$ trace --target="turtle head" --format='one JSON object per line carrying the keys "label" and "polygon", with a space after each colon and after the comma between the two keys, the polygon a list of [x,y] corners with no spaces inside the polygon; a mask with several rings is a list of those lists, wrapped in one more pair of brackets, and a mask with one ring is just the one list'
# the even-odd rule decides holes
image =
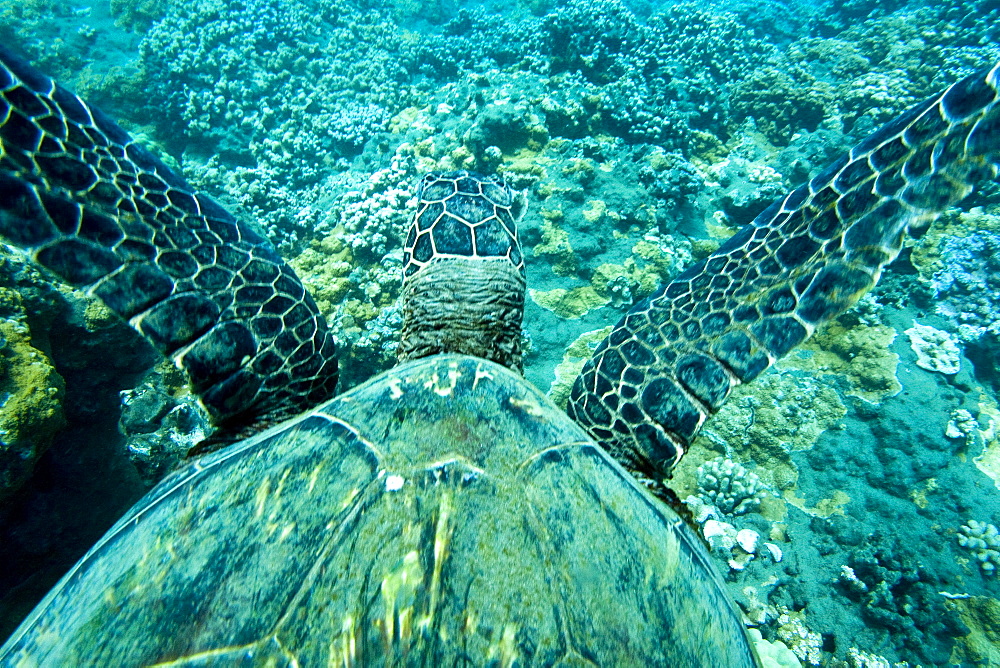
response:
{"label": "turtle head", "polygon": [[521,370],[521,324],[523,315],[525,283],[524,266],[516,225],[523,214],[526,203],[524,192],[513,189],[498,176],[484,176],[465,171],[430,173],[422,178],[417,189],[418,207],[404,245],[402,308],[404,320],[399,355],[400,361],[441,353],[467,354],[495,361],[517,371]]}
{"label": "turtle head", "polygon": [[526,207],[525,192],[512,189],[501,177],[481,175],[466,171],[433,172],[422,177],[417,188],[418,209],[410,226],[404,246],[404,287],[412,277],[432,264],[457,258],[508,264],[524,277],[524,265],[516,227]]}

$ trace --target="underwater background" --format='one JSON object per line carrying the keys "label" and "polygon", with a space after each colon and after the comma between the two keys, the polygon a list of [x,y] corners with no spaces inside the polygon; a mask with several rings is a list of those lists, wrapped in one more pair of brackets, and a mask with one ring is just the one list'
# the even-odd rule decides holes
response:
{"label": "underwater background", "polygon": [[[530,291],[525,320],[525,376],[562,405],[583,362],[629,305],[707,254],[778,197],[809,178],[881,124],[945,86],[1000,59],[1000,1],[798,3],[761,0],[690,3],[596,0],[399,1],[281,0],[92,1],[0,0],[0,41],[104,111],[190,181],[271,239],[314,295],[341,344],[341,390],[392,366],[398,341],[401,246],[419,175],[438,168],[499,172],[530,197],[521,227]],[[732,398],[705,428],[670,483],[705,534],[736,601],[773,647],[772,665],[1000,665],[1000,187],[990,182],[907,247],[870,295]],[[0,637],[6,637],[70,565],[205,433],[175,372],[101,304],[52,280],[13,253],[1,251],[0,273]]]}

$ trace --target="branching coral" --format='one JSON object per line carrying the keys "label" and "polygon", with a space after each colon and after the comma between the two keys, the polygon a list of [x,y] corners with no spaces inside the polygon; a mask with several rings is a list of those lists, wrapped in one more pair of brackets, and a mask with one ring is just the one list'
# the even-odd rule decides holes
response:
{"label": "branching coral", "polygon": [[758,476],[741,465],[726,458],[717,458],[706,462],[697,468],[698,493],[704,502],[714,505],[722,513],[733,515],[741,515],[757,509],[766,490]]}
{"label": "branching coral", "polygon": [[960,527],[957,539],[960,546],[970,551],[985,575],[995,575],[1000,568],[1000,532],[995,525],[989,523],[970,520],[967,524]]}

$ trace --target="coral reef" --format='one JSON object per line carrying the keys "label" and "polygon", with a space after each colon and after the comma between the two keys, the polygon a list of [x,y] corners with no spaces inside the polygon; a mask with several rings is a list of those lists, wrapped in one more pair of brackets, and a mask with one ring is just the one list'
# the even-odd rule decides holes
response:
{"label": "coral reef", "polygon": [[849,647],[846,655],[847,663],[850,668],[908,668],[909,664],[903,663],[893,664],[885,658],[870,652],[864,652],[855,647]]}
{"label": "coral reef", "polygon": [[957,409],[952,411],[951,418],[945,428],[945,436],[952,439],[960,439],[964,441],[966,445],[973,445],[982,440],[981,433],[978,422],[971,412],[966,409]]}
{"label": "coral reef", "polygon": [[352,253],[366,252],[368,256],[362,255],[357,259],[379,261],[390,251],[401,248],[405,230],[415,211],[416,200],[412,191],[416,175],[409,145],[402,145],[393,157],[390,166],[376,171],[369,176],[355,189],[346,190],[331,208],[328,218],[338,221],[349,234]]}
{"label": "coral reef", "polygon": [[709,449],[721,447],[726,453],[739,453],[740,459],[751,459],[758,464],[757,472],[766,483],[781,490],[793,487],[798,478],[798,470],[791,460],[791,453],[811,448],[824,431],[838,426],[846,410],[836,391],[817,379],[782,370],[780,364],[777,370],[763,374],[750,386],[742,386],[735,389],[729,401],[706,426],[698,440],[707,442]]}
{"label": "coral reef", "polygon": [[[962,273],[975,271],[976,265],[965,267],[954,261],[959,259],[955,254],[945,259],[944,254],[946,244],[983,233],[995,234],[1000,233],[1000,216],[990,213],[983,206],[973,206],[968,211],[954,210],[947,212],[930,227],[926,234],[914,243],[910,256],[910,262],[917,271],[921,282],[933,289],[936,274],[947,274],[957,269]],[[990,206],[990,211],[994,211],[994,206]]]}
{"label": "coral reef", "polygon": [[764,67],[755,70],[747,77],[733,86],[731,101],[732,112],[741,117],[749,116],[755,119],[757,128],[775,145],[787,145],[795,132],[815,130],[823,120],[832,98],[832,92],[829,86],[817,80],[807,71],[801,68],[787,68]]}
{"label": "coral reef", "polygon": [[664,216],[676,216],[686,208],[694,206],[698,197],[705,185],[704,178],[697,168],[678,151],[668,152],[661,150],[654,150],[647,158],[648,166],[641,168],[637,174],[639,181],[647,187],[649,192],[657,201],[657,206],[662,209]]}
{"label": "coral reef", "polygon": [[606,263],[597,267],[591,277],[591,285],[596,293],[610,302],[616,308],[631,306],[635,301],[652,293],[661,282],[669,280],[689,264],[692,258],[691,243],[668,235],[659,236],[654,233],[648,233],[633,246],[631,254],[621,265]]}
{"label": "coral reef", "polygon": [[570,289],[558,288],[548,291],[529,289],[529,296],[534,303],[552,312],[561,318],[568,319],[574,319],[579,318],[594,309],[602,307],[608,303],[609,299],[603,297],[588,285]]}
{"label": "coral reef", "polygon": [[772,46],[751,36],[734,16],[706,11],[693,4],[672,5],[643,24],[618,0],[574,0],[546,15],[541,22],[541,44],[533,45],[550,63],[551,73],[580,73],[600,96],[604,130],[633,142],[653,142],[676,146],[689,146],[694,138],[691,129],[705,126],[728,113],[716,90],[740,79],[742,72],[751,71],[772,52]]}
{"label": "coral reef", "polygon": [[820,665],[822,656],[822,638],[819,633],[811,630],[807,627],[801,615],[786,609],[779,614],[777,621],[778,626],[777,636],[803,664],[816,666]]}
{"label": "coral reef", "polygon": [[402,312],[399,304],[395,303],[380,311],[377,316],[365,324],[365,328],[353,341],[352,355],[358,356],[364,351],[370,351],[367,356],[377,358],[379,367],[387,368],[395,362],[396,354],[399,343],[399,334],[402,323]]}
{"label": "coral reef", "polygon": [[842,593],[861,605],[861,613],[872,629],[882,629],[886,639],[898,648],[905,648],[921,660],[931,664],[941,664],[947,659],[952,638],[964,634],[965,630],[959,621],[946,613],[940,591],[940,582],[934,573],[910,559],[898,540],[874,533],[864,545],[853,551],[848,558],[837,585]]}
{"label": "coral reef", "polygon": [[340,346],[339,356],[343,365],[340,377],[341,388],[349,388],[386,369],[395,364],[402,316],[398,300],[400,279],[402,271],[402,257],[400,252],[395,251],[386,255],[378,265],[355,269],[349,277],[351,292],[327,317]]}
{"label": "coral reef", "polygon": [[355,266],[352,250],[348,244],[343,228],[339,228],[331,234],[320,240],[313,241],[310,246],[289,262],[317,303],[321,312],[329,317],[348,295],[351,288],[350,275]]}
{"label": "coral reef", "polygon": [[556,72],[568,70],[578,71],[592,81],[603,83],[615,80],[625,72],[627,55],[641,47],[645,36],[644,27],[620,0],[572,0],[562,7],[545,16],[542,22],[543,37],[545,50],[552,54],[551,71]]}
{"label": "coral reef", "polygon": [[[353,12],[340,0],[278,2],[274,0],[220,0],[211,3],[171,4],[165,16],[146,35],[141,45],[141,62],[153,93],[147,104],[158,109],[165,134],[175,137],[166,150],[183,158],[185,170],[195,183],[224,194],[275,240],[293,243],[306,236],[320,218],[321,180],[340,160],[356,155],[366,141],[387,130],[390,117],[407,106],[411,98],[408,88],[400,84],[405,72],[392,52],[399,50],[399,32],[377,12]],[[210,159],[219,155],[228,163],[222,171]]]}
{"label": "coral reef", "polygon": [[899,70],[891,70],[880,72],[867,72],[850,79],[837,88],[836,94],[843,122],[852,129],[865,131],[872,130],[893,118],[916,103],[918,99],[911,93],[912,83],[905,73]]}
{"label": "coral reef", "polygon": [[135,32],[142,32],[149,29],[153,23],[162,18],[166,12],[166,4],[155,0],[110,0],[110,13],[115,18],[118,25]]}
{"label": "coral reef", "polygon": [[[1000,428],[1000,409],[995,400],[983,394],[978,403],[980,419],[975,421],[974,432],[970,429],[966,431],[963,426],[973,427],[970,420],[962,418],[956,425],[956,430],[964,436],[966,444],[981,442],[983,446],[981,452],[973,458],[973,463],[981,472],[992,480],[996,489],[1000,492],[1000,440],[998,432]],[[985,424],[984,428],[979,427],[980,420]]]}
{"label": "coral reef", "polygon": [[0,0],[0,37],[5,45],[22,51],[61,80],[72,82],[89,62],[84,55],[91,38],[86,36],[93,29],[84,23],[88,11],[58,0]]}
{"label": "coral reef", "polygon": [[997,599],[984,596],[962,596],[949,599],[946,605],[950,608],[957,611],[962,621],[969,629],[969,633],[959,639],[949,659],[951,665],[977,665],[987,666],[1000,665],[1000,603]]}
{"label": "coral reef", "polygon": [[937,300],[936,311],[949,319],[956,328],[960,340],[971,342],[980,339],[987,331],[1000,335],[1000,233],[979,230],[971,236],[945,238],[941,252],[942,269],[935,273],[930,283]]}
{"label": "coral reef", "polygon": [[533,251],[535,255],[547,256],[552,259],[552,271],[559,276],[571,276],[577,271],[577,259],[570,242],[568,233],[555,223],[563,218],[562,210],[557,209],[542,209],[543,220],[541,228],[542,241],[534,247]]}
{"label": "coral reef", "polygon": [[660,282],[668,281],[678,274],[692,262],[694,256],[693,245],[689,240],[668,234],[658,234],[648,231],[631,249],[631,253],[637,266],[635,271],[630,270],[627,259],[625,265],[627,270],[635,274],[634,279],[638,284],[638,296],[645,296],[653,291]]}
{"label": "coral reef", "polygon": [[[865,324],[861,321],[862,313],[857,311],[852,315],[848,314],[824,327],[798,351],[785,361],[785,365],[822,374],[837,374],[845,378],[851,387],[846,393],[877,403],[900,392],[902,387],[896,375],[900,356],[889,348],[897,335],[895,328],[879,324]],[[877,316],[869,314],[869,322],[877,320]]]}
{"label": "coral reef", "polygon": [[[749,529],[737,530],[732,524],[714,519],[707,519],[702,524],[701,528],[703,537],[713,552],[726,559],[731,571],[743,571],[751,561],[755,559],[757,552],[757,546],[760,536],[756,531]],[[774,557],[774,552],[769,548],[775,563],[781,559]]]}
{"label": "coral reef", "polygon": [[764,639],[758,629],[750,628],[748,632],[764,668],[799,668],[801,664],[795,654],[782,641],[769,641]]}
{"label": "coral reef", "polygon": [[743,156],[734,153],[715,163],[707,171],[720,190],[718,197],[723,212],[729,220],[738,225],[746,224],[763,209],[787,190],[787,185],[780,174],[774,168]]}

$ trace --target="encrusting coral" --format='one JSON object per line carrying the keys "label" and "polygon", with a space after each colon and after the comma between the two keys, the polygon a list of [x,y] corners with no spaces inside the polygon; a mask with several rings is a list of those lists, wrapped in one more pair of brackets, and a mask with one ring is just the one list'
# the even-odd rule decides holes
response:
{"label": "encrusting coral", "polygon": [[960,358],[961,349],[955,339],[947,333],[930,326],[920,324],[915,322],[913,326],[905,331],[910,340],[912,349],[917,356],[916,364],[925,369],[948,375],[953,375],[959,372],[961,363]]}

